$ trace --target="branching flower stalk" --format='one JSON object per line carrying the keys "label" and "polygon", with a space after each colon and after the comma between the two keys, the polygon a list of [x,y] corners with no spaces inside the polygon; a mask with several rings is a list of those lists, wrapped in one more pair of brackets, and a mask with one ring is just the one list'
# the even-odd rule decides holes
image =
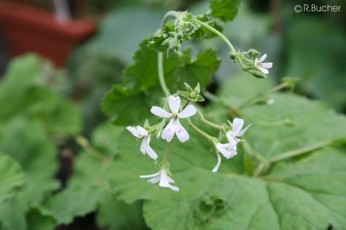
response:
{"label": "branching flower stalk", "polygon": [[[249,125],[243,130],[244,120],[236,117],[231,122],[220,124],[215,123],[205,118],[202,110],[197,108],[195,104],[205,100],[201,95],[201,91],[199,82],[193,89],[189,84],[185,83],[185,89],[179,90],[172,94],[167,85],[164,74],[164,56],[163,52],[166,51],[168,57],[174,53],[181,55],[180,49],[183,42],[195,38],[197,34],[211,33],[216,35],[224,41],[230,50],[230,58],[241,66],[243,70],[250,73],[256,77],[264,78],[272,64],[262,62],[266,58],[266,54],[259,58],[259,52],[252,49],[246,52],[237,51],[225,35],[212,26],[214,22],[207,19],[208,17],[195,16],[188,12],[169,11],[163,18],[161,28],[152,38],[147,45],[157,50],[157,63],[158,79],[162,90],[165,96],[163,101],[164,107],[152,106],[150,112],[161,119],[160,123],[150,126],[147,120],[143,127],[139,126],[130,126],[126,128],[136,137],[142,140],[140,151],[154,160],[154,163],[159,167],[159,171],[153,174],[147,175],[141,175],[140,178],[147,179],[151,183],[157,183],[161,187],[167,187],[174,191],[180,191],[177,186],[171,185],[176,182],[172,179],[170,169],[170,156],[173,152],[172,151],[173,142],[175,137],[183,144],[191,138],[187,129],[189,127],[197,134],[208,140],[217,157],[217,162],[211,172],[217,172],[221,164],[221,155],[227,159],[229,159],[237,155],[237,144],[243,141],[240,137],[247,131]],[[155,136],[159,139],[167,141],[168,145],[163,160],[158,165],[157,161],[161,156],[154,151],[150,145],[151,139]],[[216,130],[219,134],[217,137],[207,133],[201,125]],[[185,128],[179,121],[184,119],[188,120],[189,126]],[[193,118],[197,113],[200,121],[198,124],[194,123]],[[264,161],[255,155],[258,159]]]}

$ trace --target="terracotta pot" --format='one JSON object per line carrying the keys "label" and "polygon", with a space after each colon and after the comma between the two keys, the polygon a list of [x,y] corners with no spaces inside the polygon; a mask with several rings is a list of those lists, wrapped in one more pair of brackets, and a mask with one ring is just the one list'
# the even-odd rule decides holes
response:
{"label": "terracotta pot", "polygon": [[35,52],[50,59],[59,67],[64,65],[73,47],[77,44],[85,40],[94,34],[96,30],[96,25],[94,21],[90,20],[76,20],[67,22],[62,24],[55,19],[53,14],[38,9],[23,5],[5,2],[0,2],[0,25],[9,47],[11,55],[18,55],[30,52]]}

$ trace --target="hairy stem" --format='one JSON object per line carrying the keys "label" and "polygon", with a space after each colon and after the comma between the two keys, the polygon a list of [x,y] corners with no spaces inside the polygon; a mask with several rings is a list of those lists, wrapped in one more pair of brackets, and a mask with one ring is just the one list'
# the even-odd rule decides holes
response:
{"label": "hairy stem", "polygon": [[233,46],[229,40],[219,31],[205,23],[197,19],[192,19],[192,21],[208,30],[214,33],[222,39],[230,49],[231,51],[236,52],[235,48]]}
{"label": "hairy stem", "polygon": [[164,78],[163,63],[163,54],[162,52],[158,52],[158,74],[160,85],[166,97],[167,97],[171,94],[170,93],[167,86]]}

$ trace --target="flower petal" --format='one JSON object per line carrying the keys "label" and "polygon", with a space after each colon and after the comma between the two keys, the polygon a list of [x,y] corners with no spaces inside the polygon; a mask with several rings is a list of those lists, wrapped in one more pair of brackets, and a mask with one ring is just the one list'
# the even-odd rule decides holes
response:
{"label": "flower petal", "polygon": [[216,146],[217,150],[227,159],[229,159],[233,157],[237,154],[236,150],[236,145],[232,144],[234,143],[229,143],[225,144],[217,143]]}
{"label": "flower petal", "polygon": [[142,137],[145,136],[149,135],[148,134],[148,131],[140,126],[136,126],[137,129],[139,133]]}
{"label": "flower petal", "polygon": [[167,141],[168,142],[170,142],[173,138],[175,131],[175,123],[173,119],[171,120],[170,120],[169,124],[166,126],[162,132],[162,133],[161,137]]}
{"label": "flower petal", "polygon": [[131,134],[138,138],[142,138],[142,136],[140,136],[140,134],[136,128],[130,126],[129,125],[126,129],[131,132]]}
{"label": "flower petal", "polygon": [[216,166],[212,169],[212,172],[217,172],[220,166],[221,162],[221,157],[219,153],[217,153],[217,162]]}
{"label": "flower petal", "polygon": [[237,137],[237,135],[242,128],[244,124],[244,120],[243,119],[235,118],[234,119],[232,123],[232,133],[236,135]]}
{"label": "flower petal", "polygon": [[171,185],[170,185],[167,187],[174,191],[178,192],[179,191],[179,187]]}
{"label": "flower petal", "polygon": [[146,146],[146,151],[145,149],[146,152],[149,156],[150,157],[154,160],[156,160],[158,156],[155,152],[151,147],[149,144]]}
{"label": "flower petal", "polygon": [[151,183],[154,184],[160,181],[160,176],[156,176],[156,177],[150,179],[147,181]]}
{"label": "flower petal", "polygon": [[176,135],[178,138],[180,142],[184,142],[188,140],[189,140],[189,135],[185,128],[181,125],[178,119],[174,122],[176,123],[175,126],[175,131]]}
{"label": "flower petal", "polygon": [[262,62],[266,59],[267,55],[268,54],[266,54],[262,55],[259,59],[259,62]]}
{"label": "flower petal", "polygon": [[146,149],[148,144],[146,140],[146,138],[143,138],[140,148],[140,152],[144,154],[146,154]]}
{"label": "flower petal", "polygon": [[266,74],[270,73],[269,72],[267,69],[260,66],[257,66],[257,67],[262,73]]}
{"label": "flower petal", "polygon": [[188,105],[185,109],[178,114],[178,117],[181,118],[185,118],[190,117],[196,114],[197,112],[197,111],[196,107],[192,105]]}
{"label": "flower petal", "polygon": [[158,176],[160,173],[160,171],[154,174],[146,175],[140,175],[140,178],[144,179],[151,178]]}
{"label": "flower petal", "polygon": [[266,68],[267,69],[272,68],[273,64],[272,62],[267,62],[269,63],[261,63],[261,67]]}
{"label": "flower petal", "polygon": [[238,137],[243,135],[251,125],[252,124],[249,125],[245,128],[242,130],[238,132],[236,136]]}
{"label": "flower petal", "polygon": [[157,106],[153,106],[150,111],[151,111],[151,113],[159,117],[166,118],[171,118],[172,116],[172,114],[161,108]]}
{"label": "flower petal", "polygon": [[175,96],[169,96],[168,101],[169,106],[172,112],[173,113],[177,114],[179,110],[180,106],[180,98],[179,96],[173,97]]}

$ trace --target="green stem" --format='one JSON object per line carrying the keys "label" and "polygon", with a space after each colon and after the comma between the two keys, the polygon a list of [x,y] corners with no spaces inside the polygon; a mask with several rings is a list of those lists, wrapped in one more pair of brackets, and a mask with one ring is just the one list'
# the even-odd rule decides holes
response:
{"label": "green stem", "polygon": [[223,130],[223,127],[208,120],[204,118],[204,115],[198,110],[197,110],[200,117],[203,122],[211,127],[216,129],[219,130]]}
{"label": "green stem", "polygon": [[269,158],[269,163],[271,164],[280,161],[290,158],[305,154],[315,150],[319,149],[328,145],[332,144],[332,142],[331,141],[327,141],[318,144],[306,147],[301,148],[296,150],[286,152],[270,159]]}
{"label": "green stem", "polygon": [[167,97],[171,94],[170,93],[167,86],[164,78],[163,63],[163,54],[162,52],[158,52],[158,75],[160,84],[163,91],[166,97]]}
{"label": "green stem", "polygon": [[200,25],[206,29],[214,33],[222,39],[231,50],[231,51],[236,52],[235,48],[233,46],[229,40],[220,32],[214,28],[203,22],[197,19],[192,19],[193,23],[194,21],[195,23]]}
{"label": "green stem", "polygon": [[169,158],[169,157],[171,150],[173,142],[172,140],[171,142],[169,142],[166,152],[163,162],[163,165],[167,165]]}
{"label": "green stem", "polygon": [[209,141],[213,143],[213,137],[209,135],[200,129],[192,123],[192,121],[188,118],[189,125],[199,134],[205,138]]}

